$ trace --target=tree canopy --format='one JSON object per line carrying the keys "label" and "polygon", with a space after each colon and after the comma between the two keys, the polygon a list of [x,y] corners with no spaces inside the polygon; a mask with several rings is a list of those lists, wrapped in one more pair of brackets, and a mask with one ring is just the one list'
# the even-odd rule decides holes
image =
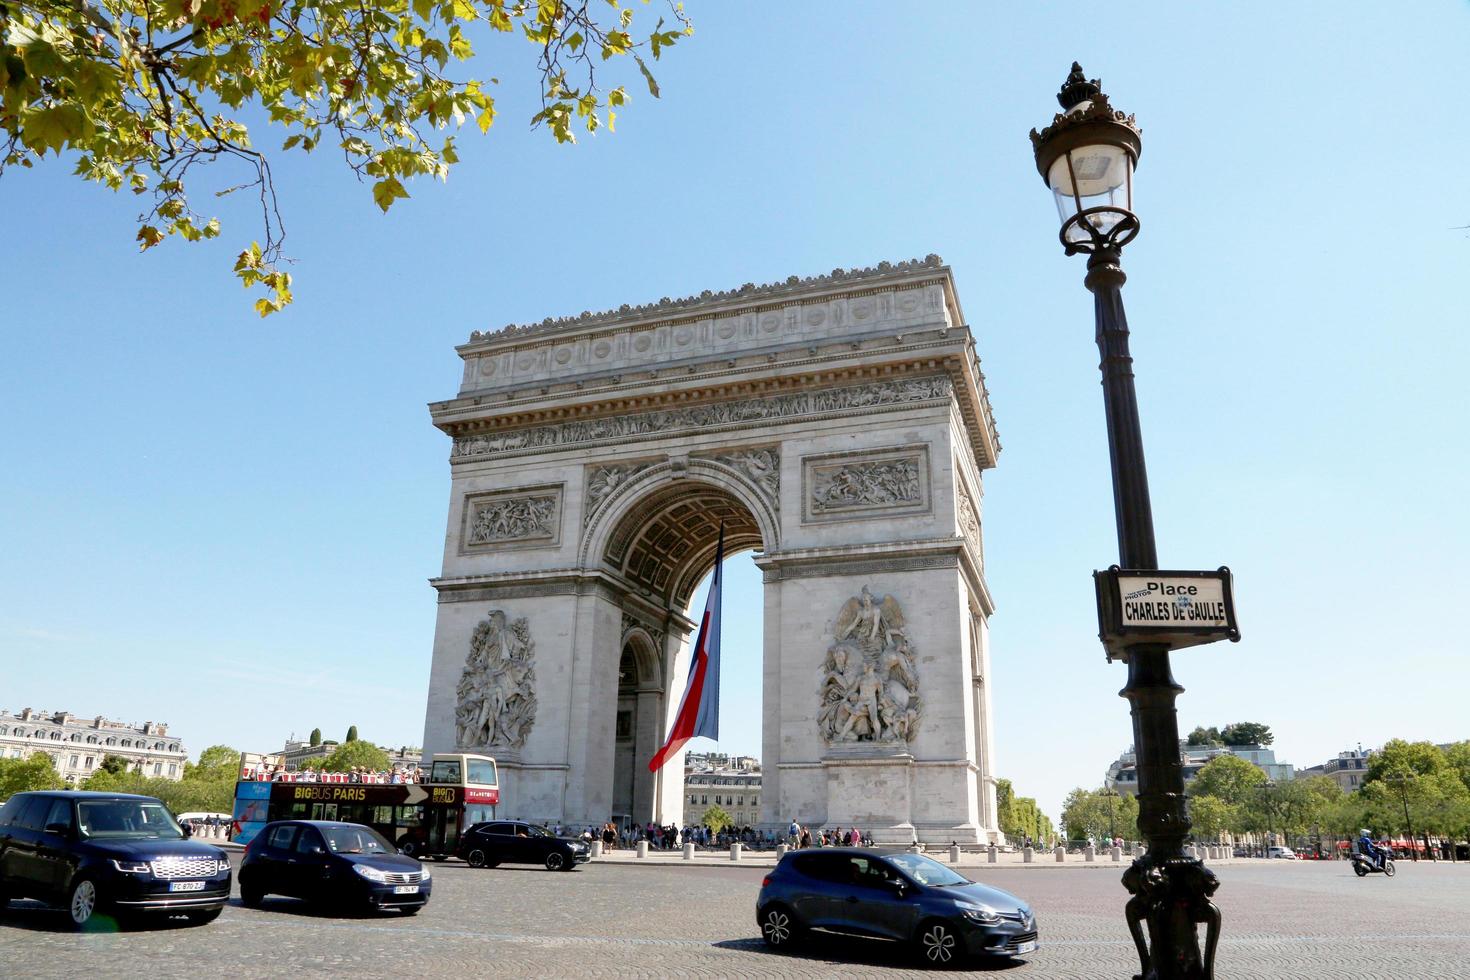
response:
{"label": "tree canopy", "polygon": [[1070,793],[1064,802],[1061,820],[1067,839],[1100,841],[1116,836],[1132,839],[1137,837],[1138,803],[1136,797],[1119,794],[1110,790],[1089,790],[1077,788]]}
{"label": "tree canopy", "polygon": [[1033,798],[1016,796],[1011,781],[1007,779],[997,779],[997,811],[999,827],[1002,833],[1014,838],[1029,836],[1036,842],[1049,841],[1054,835],[1053,823],[1041,810]]}
{"label": "tree canopy", "polygon": [[342,772],[357,768],[381,771],[389,769],[391,764],[387,752],[372,743],[356,739],[344,743],[324,758],[308,760],[304,765],[309,768],[315,768],[331,772]]}
{"label": "tree canopy", "polygon": [[285,229],[261,128],[280,127],[280,152],[339,152],[348,171],[370,186],[373,202],[386,213],[415,177],[445,179],[458,158],[452,133],[470,119],[484,133],[496,119],[495,87],[516,53],[497,49],[493,69],[487,52],[498,40],[518,36],[531,45],[524,59],[539,79],[539,109],[529,120],[562,143],[575,142],[576,133],[613,129],[617,111],[631,99],[623,83],[608,88],[600,74],[607,63],[635,63],[653,97],[660,93],[647,62],[693,31],[680,3],[672,3],[653,26],[630,0],[186,0],[4,0],[0,7],[0,171],[67,156],[78,177],[137,195],[141,202],[136,241],[144,251],[172,236],[195,242],[220,235],[220,221],[195,209],[194,179],[207,164],[227,164],[214,183],[218,195],[244,191],[259,203],[260,233],[235,259],[234,272],[243,285],[267,291],[254,305],[263,317],[291,302],[291,276],[280,268]]}
{"label": "tree canopy", "polygon": [[345,743],[351,743],[357,741],[359,737],[357,726],[351,725],[348,730],[345,739]]}
{"label": "tree canopy", "polygon": [[128,771],[125,764],[121,769],[100,768],[82,783],[82,788],[101,791],[135,793],[160,799],[174,813],[198,811],[232,813],[235,784],[240,753],[229,746],[217,745],[201,751],[199,763],[186,763],[182,779],[175,780]]}
{"label": "tree canopy", "polygon": [[702,818],[702,824],[714,832],[718,833],[734,825],[734,821],[730,814],[719,805],[711,805],[706,809]]}
{"label": "tree canopy", "polygon": [[17,793],[40,790],[64,788],[65,782],[55,769],[52,758],[44,752],[38,751],[25,758],[0,759],[0,802]]}
{"label": "tree canopy", "polygon": [[313,728],[309,737],[309,745],[312,747],[320,746],[322,742],[322,734],[320,728]]}
{"label": "tree canopy", "polygon": [[1187,744],[1205,746],[1223,744],[1219,730],[1215,727],[1205,728],[1200,726],[1191,731],[1187,739]]}
{"label": "tree canopy", "polygon": [[1219,732],[1219,738],[1226,746],[1249,746],[1253,745],[1270,746],[1275,739],[1268,725],[1255,722],[1239,722],[1227,726]]}

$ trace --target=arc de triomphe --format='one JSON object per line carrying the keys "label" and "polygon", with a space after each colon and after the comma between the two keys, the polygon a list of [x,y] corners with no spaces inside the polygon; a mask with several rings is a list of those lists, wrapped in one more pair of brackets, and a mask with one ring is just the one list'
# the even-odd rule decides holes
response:
{"label": "arc de triomphe", "polygon": [[[424,751],[478,750],[501,760],[502,815],[575,825],[619,818],[679,824],[683,805],[682,757],[653,776],[645,768],[673,718],[688,669],[691,593],[713,564],[718,527],[725,524],[727,554],[755,548],[764,583],[761,825],[859,826],[882,841],[983,842],[997,835],[986,622],[993,609],[985,581],[981,530],[982,472],[995,464],[999,444],[979,364],[948,266],[929,258],[764,285],[474,334],[462,347],[463,380],[457,397],[430,406],[434,424],[453,438],[448,522],[425,728]],[[742,669],[727,644],[724,670]]]}

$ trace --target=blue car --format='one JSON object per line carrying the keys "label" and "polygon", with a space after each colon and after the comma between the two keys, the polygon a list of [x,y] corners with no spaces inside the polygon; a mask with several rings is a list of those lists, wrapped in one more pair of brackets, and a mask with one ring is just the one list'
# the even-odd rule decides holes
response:
{"label": "blue car", "polygon": [[281,895],[355,911],[397,910],[414,915],[428,902],[431,892],[431,871],[417,860],[401,854],[372,828],[352,823],[300,820],[268,823],[248,845],[239,872],[241,900],[248,907],[259,907],[267,895]]}
{"label": "blue car", "polygon": [[764,941],[773,948],[785,947],[813,929],[911,943],[925,964],[942,967],[967,954],[1006,957],[1022,956],[1038,949],[1037,918],[1027,904],[1007,892],[969,880],[936,861],[915,853],[883,854],[856,848],[824,848],[787,853],[763,883],[757,902],[757,919]]}
{"label": "blue car", "polygon": [[181,914],[197,925],[214,921],[228,901],[231,888],[231,865],[223,849],[191,839],[159,799],[129,794],[76,791],[16,793],[0,809],[0,912],[15,898],[27,897],[66,908],[73,928],[89,929],[99,915],[117,918]]}

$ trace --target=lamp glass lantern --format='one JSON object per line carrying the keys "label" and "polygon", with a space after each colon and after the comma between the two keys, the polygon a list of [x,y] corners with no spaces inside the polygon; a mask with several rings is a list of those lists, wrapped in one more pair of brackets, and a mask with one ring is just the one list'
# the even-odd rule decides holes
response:
{"label": "lamp glass lantern", "polygon": [[1104,246],[1121,247],[1137,234],[1138,222],[1134,209],[1134,174],[1141,149],[1141,136],[1132,118],[1114,110],[1096,80],[1087,81],[1077,65],[1058,96],[1063,109],[1046,129],[1031,133],[1039,171],[1054,195],[1061,223],[1061,239],[1068,252],[1091,251]]}

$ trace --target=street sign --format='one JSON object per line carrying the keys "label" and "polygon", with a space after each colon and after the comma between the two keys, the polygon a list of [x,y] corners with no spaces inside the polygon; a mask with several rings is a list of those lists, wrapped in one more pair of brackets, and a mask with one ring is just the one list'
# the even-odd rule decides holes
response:
{"label": "street sign", "polygon": [[1223,566],[1215,571],[1125,570],[1115,566],[1094,574],[1098,605],[1099,635],[1110,659],[1126,659],[1126,647],[1141,643],[1158,643],[1176,649],[1228,639],[1238,643],[1240,636],[1233,604],[1233,578],[1229,569]]}

